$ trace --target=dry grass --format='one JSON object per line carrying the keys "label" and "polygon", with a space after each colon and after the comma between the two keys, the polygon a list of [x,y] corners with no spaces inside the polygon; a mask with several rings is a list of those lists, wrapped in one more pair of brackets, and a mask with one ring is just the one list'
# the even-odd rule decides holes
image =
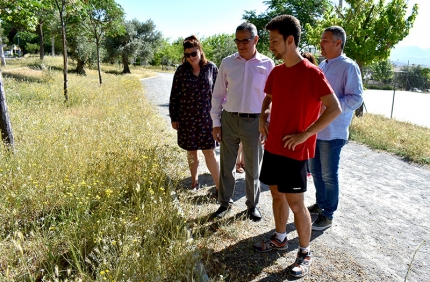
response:
{"label": "dry grass", "polygon": [[378,115],[367,114],[360,118],[354,118],[350,130],[350,138],[355,141],[365,144],[372,148],[387,151],[404,158],[408,161],[426,165],[430,165],[430,129],[425,127],[418,126],[410,123],[401,122]]}
{"label": "dry grass", "polygon": [[[175,187],[180,187],[180,182],[188,173],[185,156],[176,145],[176,140],[158,119],[150,104],[143,98],[141,86],[137,79],[152,75],[148,70],[133,67],[131,75],[118,75],[123,69],[112,65],[103,66],[103,86],[98,85],[97,70],[89,69],[86,78],[70,74],[69,89],[70,101],[64,104],[62,93],[61,59],[48,58],[43,65],[36,59],[11,63],[3,70],[8,104],[16,141],[14,154],[0,150],[0,280],[15,281],[57,280],[96,281],[194,281],[198,275],[193,272],[196,260],[201,259],[205,265],[212,281],[248,281],[264,272],[277,278],[291,259],[291,253],[286,255],[273,252],[257,258],[253,255],[252,246],[256,240],[269,236],[274,227],[272,221],[266,226],[245,220],[239,211],[236,216],[214,221],[210,215],[218,206],[205,188],[195,195],[180,190],[180,199],[184,214],[180,215],[171,199],[171,178]],[[428,129],[368,114],[361,119],[354,119],[351,128],[351,138],[374,148],[386,150],[422,164],[429,164],[430,134]],[[187,226],[191,228],[195,244],[188,244]],[[200,250],[200,256],[195,254],[195,246]],[[290,242],[293,249],[297,242]]]}
{"label": "dry grass", "polygon": [[[172,201],[172,190],[171,179],[179,179],[187,169],[185,159],[176,156],[177,148],[174,136],[158,121],[157,114],[144,97],[141,84],[138,79],[152,74],[146,70],[133,70],[134,75],[118,75],[103,73],[103,85],[99,85],[96,70],[88,70],[86,77],[69,74],[69,101],[64,104],[61,65],[61,59],[50,58],[42,65],[36,59],[20,60],[19,70],[6,70],[4,82],[10,117],[15,138],[15,149],[13,153],[3,149],[0,154],[0,281],[158,281],[174,279],[184,281],[194,279],[193,267],[197,257],[193,246],[187,243],[186,223]],[[32,69],[39,64],[40,70],[27,69],[28,64]]]}

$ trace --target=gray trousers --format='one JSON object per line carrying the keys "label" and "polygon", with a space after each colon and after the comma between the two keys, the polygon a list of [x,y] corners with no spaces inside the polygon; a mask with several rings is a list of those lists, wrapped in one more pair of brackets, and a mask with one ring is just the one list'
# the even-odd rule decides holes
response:
{"label": "gray trousers", "polygon": [[258,129],[259,125],[259,114],[257,118],[240,117],[224,110],[221,115],[221,121],[222,125],[221,129],[222,139],[220,149],[220,175],[219,200],[222,206],[227,207],[230,199],[232,198],[235,190],[236,159],[237,159],[239,143],[242,142],[245,165],[246,197],[246,204],[249,209],[257,206],[260,198],[260,187],[259,174],[261,166],[263,151],[262,145],[259,139],[260,134]]}

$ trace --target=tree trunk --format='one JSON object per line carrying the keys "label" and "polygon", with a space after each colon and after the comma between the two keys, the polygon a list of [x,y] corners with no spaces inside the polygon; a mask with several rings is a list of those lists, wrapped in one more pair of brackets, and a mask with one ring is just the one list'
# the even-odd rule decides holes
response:
{"label": "tree trunk", "polygon": [[84,75],[85,77],[86,73],[86,72],[84,68],[85,62],[79,59],[77,59],[77,66],[76,71],[78,75]]}
{"label": "tree trunk", "polygon": [[6,62],[4,52],[3,45],[1,37],[0,38],[0,52],[1,64],[2,66],[6,66]]}
{"label": "tree trunk", "polygon": [[43,28],[43,23],[39,23],[37,26],[37,33],[39,37],[40,59],[41,60],[45,59],[44,58],[44,45]]}
{"label": "tree trunk", "polygon": [[131,70],[130,72],[129,66],[128,57],[124,56],[122,56],[123,70],[122,74],[129,73],[131,73]]}
{"label": "tree trunk", "polygon": [[62,26],[62,35],[63,55],[63,62],[64,68],[63,66],[64,86],[64,93],[65,101],[68,101],[68,65],[67,50],[66,35],[66,31],[64,15],[65,7],[66,6],[65,1],[67,0],[62,0],[62,6],[60,11],[60,18]]}
{"label": "tree trunk", "polygon": [[10,121],[6,102],[5,97],[5,93],[2,80],[2,75],[0,70],[0,126],[2,138],[3,142],[7,145],[13,147],[14,143],[14,138]]}
{"label": "tree trunk", "polygon": [[55,56],[55,38],[54,34],[52,34],[51,41],[51,55],[54,56]]}
{"label": "tree trunk", "polygon": [[101,86],[102,84],[101,70],[100,57],[100,38],[98,37],[96,37],[96,41],[97,57],[97,62],[98,70],[99,82]]}

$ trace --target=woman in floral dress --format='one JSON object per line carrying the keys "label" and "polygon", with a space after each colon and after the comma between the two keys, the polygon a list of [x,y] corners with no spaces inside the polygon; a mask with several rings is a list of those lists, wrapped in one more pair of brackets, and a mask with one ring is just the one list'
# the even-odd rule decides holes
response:
{"label": "woman in floral dress", "polygon": [[207,60],[203,51],[200,41],[194,35],[188,37],[183,41],[184,53],[182,63],[175,72],[171,91],[169,109],[172,127],[177,130],[178,144],[181,148],[187,151],[187,157],[191,173],[192,183],[191,189],[195,189],[199,188],[197,171],[199,163],[197,150],[201,150],[205,158],[206,164],[214,180],[217,191],[219,180],[219,164],[216,158],[215,151],[215,141],[212,135],[212,120],[210,114],[212,93],[218,71],[215,64]]}

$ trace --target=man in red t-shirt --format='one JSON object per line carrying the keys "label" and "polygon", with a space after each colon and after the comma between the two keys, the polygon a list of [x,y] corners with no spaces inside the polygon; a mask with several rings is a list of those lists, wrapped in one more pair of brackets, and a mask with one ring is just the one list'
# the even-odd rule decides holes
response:
{"label": "man in red t-shirt", "polygon": [[[295,223],[299,238],[299,248],[295,263],[287,268],[288,274],[294,277],[302,277],[308,273],[311,260],[310,244],[311,228],[311,220],[309,212],[304,203],[304,193],[307,189],[306,165],[307,159],[314,157],[316,140],[316,133],[325,127],[337,116],[341,113],[340,105],[329,83],[320,69],[301,56],[297,47],[300,39],[301,29],[299,20],[289,15],[283,15],[275,18],[265,27],[270,33],[270,49],[277,59],[283,59],[285,63],[275,67],[270,74],[266,83],[265,90],[266,96],[263,102],[259,128],[265,148],[260,176],[260,181],[270,186],[273,202],[273,210],[275,222],[275,234],[267,241],[258,243],[254,246],[256,251],[265,252],[272,250],[287,250],[286,226],[289,208],[293,211]],[[321,102],[325,107],[325,111],[320,115]],[[270,123],[266,122],[270,110]]]}

